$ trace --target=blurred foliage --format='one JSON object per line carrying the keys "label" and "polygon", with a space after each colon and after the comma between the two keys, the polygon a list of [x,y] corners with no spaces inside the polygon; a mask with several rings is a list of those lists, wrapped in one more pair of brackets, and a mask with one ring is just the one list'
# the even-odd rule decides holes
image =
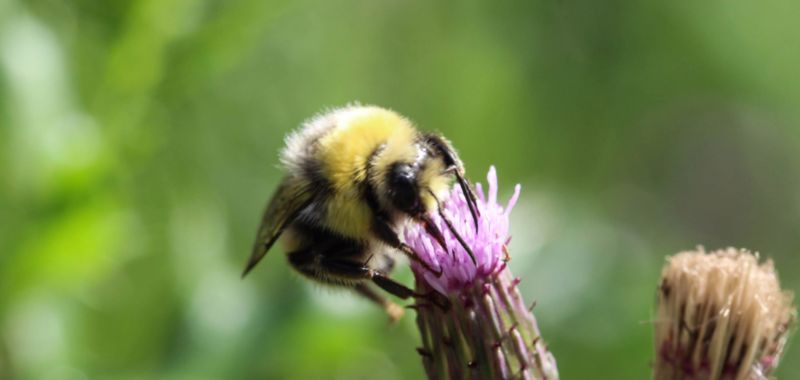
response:
{"label": "blurred foliage", "polygon": [[[514,215],[513,269],[522,277],[525,297],[538,300],[536,314],[565,379],[641,379],[649,377],[654,292],[664,255],[703,244],[711,249],[730,245],[754,249],[775,260],[786,288],[800,290],[800,128],[800,48],[796,43],[800,5],[790,0],[759,2],[655,2],[531,1],[522,3],[441,1],[85,0],[3,0],[0,9],[0,379],[186,379],[265,378],[404,379],[421,377],[412,312],[397,326],[387,327],[382,312],[345,293],[317,289],[291,275],[280,253],[274,251],[246,281],[239,278],[264,203],[281,175],[275,164],[283,136],[311,114],[356,100],[390,107],[414,119],[423,129],[440,130],[455,142],[473,179],[480,180],[490,164],[496,164],[507,190],[520,181],[525,193]],[[790,347],[779,377],[800,379],[800,347]],[[397,276],[409,283],[407,270]]]}

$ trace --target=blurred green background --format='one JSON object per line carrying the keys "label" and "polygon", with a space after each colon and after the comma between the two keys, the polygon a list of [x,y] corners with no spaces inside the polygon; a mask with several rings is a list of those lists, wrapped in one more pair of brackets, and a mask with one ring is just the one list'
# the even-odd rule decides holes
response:
{"label": "blurred green background", "polygon": [[[58,0],[1,0],[0,13],[0,379],[409,379],[422,377],[412,312],[399,325],[388,327],[381,311],[350,295],[316,287],[290,273],[281,252],[272,252],[247,280],[239,280],[264,205],[281,175],[276,159],[284,135],[317,111],[356,100],[390,107],[412,118],[424,130],[439,130],[452,139],[474,180],[482,180],[490,164],[497,165],[505,195],[519,182],[525,191],[513,217],[512,267],[528,300],[538,300],[536,314],[564,379],[648,379],[654,292],[665,255],[702,244],[711,249],[730,245],[755,249],[776,260],[785,288],[800,290],[800,44],[800,4],[794,1],[625,2],[531,1],[520,4],[470,1]],[[790,347],[778,375],[784,379],[800,379],[800,347]],[[397,277],[410,284],[409,271],[400,271]]]}

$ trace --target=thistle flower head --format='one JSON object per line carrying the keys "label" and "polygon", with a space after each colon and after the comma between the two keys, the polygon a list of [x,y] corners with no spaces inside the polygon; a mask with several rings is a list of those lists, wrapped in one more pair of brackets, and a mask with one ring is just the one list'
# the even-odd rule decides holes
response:
{"label": "thistle flower head", "polygon": [[[429,268],[415,262],[411,265],[416,279],[416,293],[420,295],[414,306],[422,344],[418,351],[422,357],[426,372],[431,379],[514,379],[558,380],[556,361],[543,340],[531,308],[524,301],[517,286],[521,280],[513,275],[505,263],[509,256],[506,246],[509,240],[509,214],[519,196],[520,186],[516,186],[514,194],[505,207],[497,203],[497,175],[493,166],[488,173],[488,195],[477,185],[477,207],[480,214],[477,229],[465,195],[459,186],[454,187],[448,199],[442,203],[444,218],[437,215],[429,217],[439,233],[429,234],[430,226],[409,225],[404,233],[405,240]],[[451,231],[447,221],[455,230],[457,235]],[[469,247],[472,255],[464,247]]]}
{"label": "thistle flower head", "polygon": [[707,253],[702,250],[680,253],[670,258],[662,273],[656,324],[656,350],[655,379],[725,379],[748,380],[765,379],[777,364],[796,314],[790,293],[782,291],[771,261],[759,264],[757,256],[747,251],[730,249]]}
{"label": "thistle flower head", "polygon": [[435,214],[431,218],[443,235],[449,252],[446,252],[420,225],[408,225],[404,232],[406,243],[410,245],[431,268],[441,268],[443,274],[439,277],[417,263],[412,263],[412,269],[429,283],[431,287],[443,294],[450,294],[471,286],[477,279],[484,278],[495,273],[503,267],[505,247],[509,240],[509,214],[519,196],[520,186],[515,186],[515,192],[505,207],[497,203],[497,177],[495,168],[491,167],[487,176],[488,186],[488,197],[484,195],[481,185],[476,185],[478,196],[477,206],[480,213],[477,231],[464,194],[458,186],[453,187],[449,198],[443,205],[445,215],[451,220],[455,229],[474,253],[475,263],[439,215]]}

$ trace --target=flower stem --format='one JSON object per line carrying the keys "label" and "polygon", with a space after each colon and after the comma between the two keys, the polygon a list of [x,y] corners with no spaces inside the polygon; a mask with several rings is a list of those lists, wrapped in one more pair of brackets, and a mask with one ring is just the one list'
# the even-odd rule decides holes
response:
{"label": "flower stem", "polygon": [[[525,305],[517,287],[519,280],[514,278],[504,265],[497,273],[449,296],[450,306],[446,309],[421,300],[414,306],[418,311],[417,322],[422,338],[422,346],[419,350],[429,379],[559,379],[555,359],[542,340],[532,311]],[[417,280],[417,291],[424,293],[433,291],[424,280]]]}

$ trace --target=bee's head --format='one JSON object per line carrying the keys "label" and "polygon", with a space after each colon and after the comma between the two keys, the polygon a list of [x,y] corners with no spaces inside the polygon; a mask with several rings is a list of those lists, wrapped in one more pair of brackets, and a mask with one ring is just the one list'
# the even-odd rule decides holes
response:
{"label": "bee's head", "polygon": [[387,181],[388,199],[393,208],[405,214],[414,217],[424,212],[424,208],[420,194],[420,187],[418,181],[419,168],[414,164],[399,162],[392,165],[387,174],[386,183]]}
{"label": "bee's head", "polygon": [[431,212],[436,210],[452,234],[464,248],[475,263],[474,255],[465,241],[454,228],[453,224],[443,212],[441,201],[448,196],[448,176],[442,169],[441,160],[429,159],[421,166],[416,164],[398,163],[394,164],[387,174],[388,196],[393,208],[409,216],[417,222],[422,224],[427,232],[437,241],[444,250],[448,251],[445,235],[441,231],[432,217]]}
{"label": "bee's head", "polygon": [[447,194],[449,180],[448,176],[442,173],[443,165],[437,160],[426,160],[419,162],[412,163],[402,162],[395,162],[386,173],[386,199],[390,204],[392,208],[415,219],[421,218],[426,214],[437,209],[436,197],[445,198]]}
{"label": "bee's head", "polygon": [[427,232],[435,238],[441,246],[446,248],[445,238],[431,217],[437,212],[448,228],[466,250],[474,257],[466,243],[455,230],[452,223],[443,212],[442,204],[449,197],[451,180],[455,177],[464,194],[477,228],[478,213],[474,194],[463,176],[463,168],[455,153],[446,141],[433,134],[414,144],[388,144],[378,151],[369,166],[375,171],[367,171],[374,205],[397,216],[404,216],[424,225]]}

